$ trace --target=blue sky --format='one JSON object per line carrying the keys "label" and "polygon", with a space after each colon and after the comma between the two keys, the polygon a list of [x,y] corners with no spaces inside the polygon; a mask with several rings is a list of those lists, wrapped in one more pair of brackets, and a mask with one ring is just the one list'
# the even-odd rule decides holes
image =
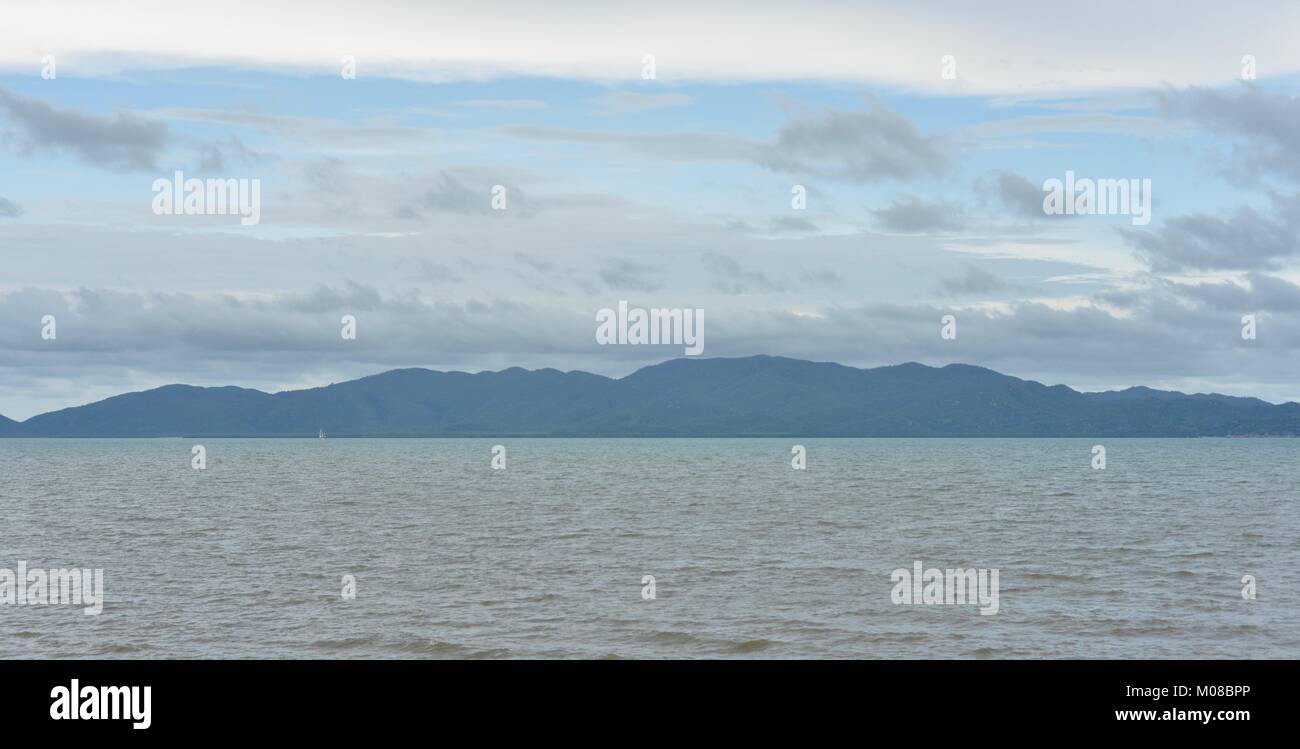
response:
{"label": "blue sky", "polygon": [[[338,77],[188,68],[182,71],[146,71],[107,78],[44,81],[30,74],[0,74],[0,82],[11,92],[103,118],[125,110],[167,124],[170,139],[159,153],[158,166],[198,169],[201,145],[236,138],[251,150],[268,152],[278,159],[306,159],[329,154],[317,142],[277,136],[260,128],[188,119],[184,112],[218,111],[272,117],[316,119],[342,129],[389,125],[426,131],[429,143],[399,147],[361,141],[341,148],[400,161],[415,152],[476,165],[527,166],[542,170],[562,169],[567,179],[671,203],[737,210],[751,204],[737,189],[716,189],[710,185],[768,183],[780,204],[788,177],[748,165],[717,163],[676,164],[673,170],[647,169],[647,160],[606,148],[597,160],[581,144],[540,147],[499,132],[510,127],[555,128],[651,137],[672,134],[717,134],[757,140],[771,139],[794,109],[856,111],[872,97],[910,122],[920,133],[972,141],[953,171],[905,186],[894,179],[836,186],[829,199],[846,207],[851,201],[886,200],[908,188],[936,193],[947,189],[963,201],[975,197],[959,182],[993,170],[1012,170],[1036,182],[1073,170],[1109,176],[1141,175],[1160,180],[1159,198],[1193,212],[1240,201],[1239,189],[1217,178],[1211,165],[1188,155],[1213,148],[1219,138],[1156,117],[1153,102],[1135,94],[1123,107],[1081,114],[1069,108],[1087,105],[1094,97],[1076,96],[1006,103],[989,96],[921,94],[845,83],[788,82],[695,85],[632,80],[623,85],[541,78],[511,78],[469,83],[424,83],[404,80],[346,81]],[[38,157],[14,148],[0,155],[2,190],[35,198],[129,195],[147,181],[135,173],[87,170],[74,155],[43,152]],[[1112,117],[1116,133],[1088,120]],[[650,177],[651,183],[626,180],[629,172]],[[68,172],[79,174],[73,185],[61,177]],[[1271,84],[1293,91],[1293,80]],[[616,103],[622,95],[632,99],[621,110]],[[646,99],[639,111],[634,96]],[[653,97],[675,97],[660,104]]]}
{"label": "blue sky", "polygon": [[[24,7],[0,40],[0,414],[15,418],[171,382],[276,389],[320,385],[401,365],[478,370],[549,366],[619,375],[681,353],[675,348],[597,346],[593,313],[618,302],[707,309],[707,356],[779,354],[858,365],[964,362],[1087,390],[1140,385],[1300,401],[1292,366],[1300,343],[1300,129],[1300,56],[1294,51],[1295,11],[1283,4],[1232,14],[1201,3],[1146,5],[1122,33],[1079,22],[1080,9],[979,15],[950,6],[813,3],[803,10],[765,4],[705,11],[674,2],[627,19],[585,3],[558,3],[525,16],[494,3],[478,9],[432,4],[316,5],[314,34],[276,35],[298,6],[250,7],[242,27],[224,15],[179,23],[164,3],[127,20],[91,5],[63,2],[67,15]],[[1152,222],[1135,227],[1128,216],[1044,216],[1042,183],[1070,172],[1097,179],[1151,179]],[[261,222],[242,227],[237,217],[153,215],[151,184],[173,175],[260,180]],[[340,314],[358,316],[358,340],[338,340]],[[939,339],[941,315],[958,316],[958,340]],[[1258,315],[1258,338],[1241,340],[1241,315]],[[643,80],[641,57],[656,50],[657,78]],[[509,209],[491,210],[492,186],[506,186]],[[58,318],[57,339],[40,337],[44,314]],[[343,54],[357,58],[356,79],[338,75]],[[955,54],[956,79],[941,77],[941,55]],[[1257,77],[1242,76],[1242,55],[1258,58]],[[792,187],[807,189],[807,208],[791,207]],[[41,77],[45,54],[58,63],[54,79]]]}

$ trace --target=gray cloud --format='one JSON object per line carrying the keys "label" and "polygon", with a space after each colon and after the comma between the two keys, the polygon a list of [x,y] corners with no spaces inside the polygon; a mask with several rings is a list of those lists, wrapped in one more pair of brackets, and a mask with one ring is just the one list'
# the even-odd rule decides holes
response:
{"label": "gray cloud", "polygon": [[503,215],[517,217],[530,217],[536,214],[538,205],[518,186],[502,185],[505,189],[506,209],[498,210],[493,208],[493,190],[496,184],[479,179],[468,182],[447,170],[443,170],[434,178],[433,183],[415,203],[398,206],[395,213],[398,218],[423,218],[426,213],[445,213],[471,215]]}
{"label": "gray cloud", "polygon": [[1248,207],[1241,208],[1225,219],[1209,214],[1197,214],[1173,218],[1155,232],[1122,226],[1119,233],[1135,248],[1136,253],[1157,272],[1176,272],[1184,270],[1277,270],[1288,259],[1300,252],[1300,196],[1288,198],[1273,195],[1274,215],[1267,215]]}
{"label": "gray cloud", "polygon": [[1300,119],[1300,96],[1268,91],[1253,85],[1247,85],[1236,94],[1213,89],[1195,87],[1181,91],[1164,91],[1154,94],[1156,104],[1163,113],[1171,117],[1184,118],[1213,132],[1241,138],[1229,158],[1223,161],[1222,170],[1231,177],[1243,181],[1253,181],[1267,174],[1294,180],[1300,179],[1300,129],[1296,124]]}
{"label": "gray cloud", "polygon": [[724,294],[735,295],[781,291],[781,286],[775,283],[763,272],[747,268],[731,257],[715,252],[706,254],[702,259],[705,266],[711,274],[710,288]]}
{"label": "gray cloud", "polygon": [[302,167],[301,172],[309,187],[318,192],[338,193],[344,191],[349,178],[348,172],[342,161],[335,157],[325,156],[319,160],[306,163]]}
{"label": "gray cloud", "polygon": [[906,118],[877,102],[872,102],[866,111],[827,110],[798,118],[782,128],[774,146],[766,150],[764,161],[775,171],[813,174],[856,181],[884,178],[906,179],[917,176],[941,174],[948,168],[948,159],[938,139],[922,135]]}
{"label": "gray cloud", "polygon": [[1032,221],[1040,220],[1061,221],[1070,217],[1059,213],[1055,215],[1049,215],[1043,211],[1043,186],[1034,183],[1014,172],[991,172],[975,181],[975,191],[979,196],[979,204],[1004,211],[1009,218],[1025,218]]}
{"label": "gray cloud", "polygon": [[774,232],[783,233],[810,233],[819,231],[817,225],[813,222],[804,218],[792,216],[777,216],[771,220],[771,228]]}
{"label": "gray cloud", "polygon": [[960,207],[946,203],[924,201],[914,197],[909,197],[896,200],[887,207],[870,211],[875,217],[879,228],[887,232],[906,233],[945,233],[958,231],[965,227],[966,220]]}
{"label": "gray cloud", "polygon": [[943,289],[952,294],[957,295],[986,294],[1000,291],[1006,288],[1006,283],[996,276],[971,264],[966,264],[960,276],[943,279],[941,283]]}
{"label": "gray cloud", "polygon": [[282,306],[287,311],[296,313],[317,314],[338,310],[343,311],[372,311],[379,308],[383,301],[378,291],[371,287],[348,281],[339,289],[321,284],[308,292],[284,297]]}
{"label": "gray cloud", "polygon": [[779,173],[816,176],[858,182],[882,179],[905,179],[944,173],[950,166],[943,140],[922,134],[904,117],[874,101],[866,111],[831,109],[800,115],[782,127],[773,141],[768,142],[728,135],[692,133],[662,134],[633,134],[577,130],[536,126],[513,126],[500,129],[505,134],[530,140],[611,145],[655,160],[704,161],[737,161],[755,164]]}
{"label": "gray cloud", "polygon": [[1041,185],[1037,185],[1020,175],[1009,171],[997,171],[978,181],[976,187],[979,194],[985,198],[985,203],[994,202],[1009,211],[1014,217],[1034,219],[1055,218],[1046,214],[1043,209],[1044,192]]}
{"label": "gray cloud", "polygon": [[0,196],[0,218],[16,218],[24,215],[24,209],[20,205]]}
{"label": "gray cloud", "polygon": [[1178,292],[1213,309],[1241,313],[1262,311],[1275,312],[1300,312],[1300,287],[1283,279],[1261,273],[1250,273],[1245,275],[1248,285],[1244,286],[1229,281],[1194,284],[1181,284],[1177,286]]}
{"label": "gray cloud", "polygon": [[821,269],[805,269],[800,272],[799,277],[803,283],[815,286],[835,287],[843,285],[845,281],[842,275],[831,269],[823,268]]}
{"label": "gray cloud", "polygon": [[24,96],[0,86],[0,109],[15,128],[6,138],[14,141],[21,152],[30,153],[41,151],[67,152],[94,166],[115,171],[153,170],[168,139],[168,131],[163,124],[129,112],[119,112],[107,118],[68,109],[57,108],[41,100]]}
{"label": "gray cloud", "polygon": [[456,268],[443,263],[439,263],[424,257],[413,259],[399,259],[398,264],[399,269],[414,268],[414,278],[418,281],[436,286],[451,283],[459,283],[464,281],[464,277]]}
{"label": "gray cloud", "polygon": [[657,269],[637,262],[628,258],[617,258],[602,261],[598,273],[599,277],[612,291],[629,291],[650,292],[663,288],[664,284],[656,278],[659,274]]}
{"label": "gray cloud", "polygon": [[207,174],[223,174],[228,166],[253,164],[265,161],[265,156],[249,148],[240,140],[232,136],[224,141],[212,142],[201,144],[199,148],[199,172]]}
{"label": "gray cloud", "polygon": [[539,273],[550,273],[556,269],[556,264],[523,252],[516,252],[513,257],[518,262],[528,266],[533,270]]}

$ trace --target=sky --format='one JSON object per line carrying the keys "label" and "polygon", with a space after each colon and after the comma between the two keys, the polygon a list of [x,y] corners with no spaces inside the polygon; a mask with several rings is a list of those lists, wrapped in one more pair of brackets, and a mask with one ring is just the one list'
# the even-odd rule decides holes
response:
{"label": "sky", "polygon": [[[682,354],[681,346],[598,345],[596,311],[617,306],[705,309],[705,356],[781,355],[860,366],[961,362],[1086,391],[1142,386],[1300,401],[1300,47],[1300,4],[1183,2],[1056,4],[814,2],[682,3],[227,2],[201,6],[143,0],[125,10],[97,2],[35,2],[6,7],[0,33],[0,414],[14,419],[170,383],[247,386],[269,391],[324,385],[402,366],[466,370],[551,367],[619,376]],[[180,171],[188,178],[259,181],[260,221],[246,226],[237,215],[158,215],[153,184]],[[1150,223],[1125,215],[1047,215],[1044,183],[1075,178],[1150,181]],[[356,339],[340,337],[342,315],[356,318]],[[957,337],[940,336],[943,315],[955,316]],[[1255,315],[1255,338],[1242,338],[1243,315]],[[42,336],[46,315],[56,319],[56,336]],[[492,205],[495,187],[504,188],[505,209]]]}

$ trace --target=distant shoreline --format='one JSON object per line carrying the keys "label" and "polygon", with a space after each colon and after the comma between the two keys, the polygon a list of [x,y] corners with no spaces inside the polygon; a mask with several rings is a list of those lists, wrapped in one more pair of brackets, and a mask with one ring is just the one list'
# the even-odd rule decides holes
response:
{"label": "distant shoreline", "polygon": [[1046,385],[963,363],[936,367],[913,363],[863,369],[837,364],[762,355],[737,358],[678,358],[644,368],[618,379],[576,371],[510,369],[472,374],[414,368],[389,371],[323,387],[270,393],[245,388],[170,385],[41,414],[21,422],[0,418],[0,437],[233,438],[536,438],[1110,438],[1267,437],[1300,436],[1300,404],[1214,394],[1191,394],[1140,387],[1096,393]]}
{"label": "distant shoreline", "polygon": [[622,440],[718,440],[722,439],[783,440],[797,439],[816,440],[1090,440],[1098,439],[1118,440],[1163,440],[1168,439],[1189,440],[1296,439],[1297,435],[1010,435],[829,435],[615,435],[567,435],[563,436],[522,434],[460,435],[433,434],[427,435],[342,435],[322,440],[312,435],[97,435],[89,436],[67,435],[0,435],[0,439],[23,440],[179,440],[202,439],[249,439],[326,441],[330,440],[387,439],[491,440],[498,439],[573,440],[617,439]]}

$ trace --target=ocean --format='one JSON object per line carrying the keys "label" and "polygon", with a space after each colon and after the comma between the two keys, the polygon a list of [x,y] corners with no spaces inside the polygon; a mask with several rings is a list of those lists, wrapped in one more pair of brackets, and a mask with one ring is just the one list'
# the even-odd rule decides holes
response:
{"label": "ocean", "polygon": [[[1300,439],[495,439],[0,439],[0,569],[103,569],[103,613],[87,616],[79,605],[0,603],[0,658],[1300,658]],[[925,568],[997,571],[997,610],[974,603],[898,603],[897,569],[911,571],[917,561]],[[795,443],[806,447],[806,470],[790,466]],[[1093,469],[1092,445],[1105,446],[1105,470]],[[191,467],[194,444],[205,446],[206,468]],[[497,443],[505,447],[505,469],[491,468]]]}

